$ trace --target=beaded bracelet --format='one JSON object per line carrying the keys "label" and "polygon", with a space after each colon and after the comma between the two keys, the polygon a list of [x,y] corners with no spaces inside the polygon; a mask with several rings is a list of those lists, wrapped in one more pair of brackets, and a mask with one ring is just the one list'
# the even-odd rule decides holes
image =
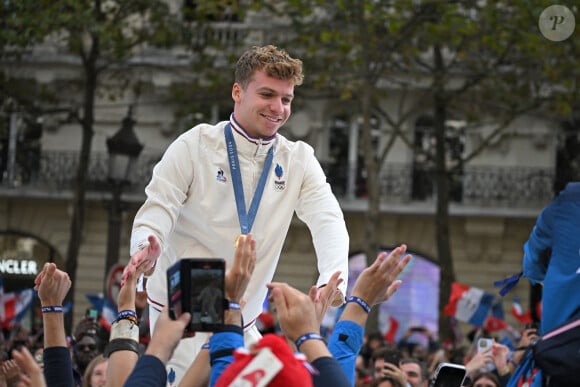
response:
{"label": "beaded bracelet", "polygon": [[362,298],[354,296],[350,296],[346,298],[346,302],[348,303],[350,302],[354,302],[361,306],[365,311],[366,313],[370,313],[371,309],[371,306],[365,301]]}
{"label": "beaded bracelet", "polygon": [[138,325],[139,323],[138,317],[136,312],[132,310],[124,310],[119,312],[116,320],[115,321],[125,320],[129,320]]}
{"label": "beaded bracelet", "polygon": [[41,309],[42,313],[62,313],[64,310],[63,306],[42,306]]}
{"label": "beaded bracelet", "polygon": [[320,334],[314,333],[308,333],[301,336],[295,341],[295,345],[297,349],[306,341],[311,339],[322,340],[324,343],[324,339]]}

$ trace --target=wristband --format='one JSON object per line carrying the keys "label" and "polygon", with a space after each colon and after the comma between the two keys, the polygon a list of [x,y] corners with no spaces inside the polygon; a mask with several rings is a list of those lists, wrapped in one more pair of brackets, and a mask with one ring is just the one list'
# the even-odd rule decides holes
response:
{"label": "wristband", "polygon": [[123,320],[129,320],[138,325],[139,323],[138,317],[136,312],[132,310],[123,310],[118,313],[118,316],[115,322]]}
{"label": "wristband", "polygon": [[371,306],[365,301],[362,298],[354,296],[350,296],[346,298],[346,302],[348,303],[350,302],[354,302],[361,306],[365,311],[366,313],[370,313],[371,309]]}
{"label": "wristband", "polygon": [[204,349],[210,349],[210,345],[207,341],[206,343],[204,343],[201,347],[202,351]]}
{"label": "wristband", "polygon": [[63,306],[42,306],[41,309],[42,313],[62,313],[64,310]]}
{"label": "wristband", "polygon": [[139,330],[138,326],[129,320],[119,320],[121,321],[116,321],[111,325],[110,338],[110,342],[114,340],[121,339],[128,339],[137,342],[139,341]]}
{"label": "wristband", "polygon": [[224,324],[224,325],[215,330],[215,332],[229,332],[236,333],[242,335],[244,334],[243,329],[241,326],[230,324]]}
{"label": "wristband", "polygon": [[104,357],[107,358],[114,352],[122,350],[125,351],[130,351],[134,352],[139,356],[139,345],[137,341],[130,339],[117,338],[109,342],[103,354]]}
{"label": "wristband", "polygon": [[229,309],[232,310],[240,310],[241,308],[239,303],[230,301],[229,304]]}
{"label": "wristband", "polygon": [[213,364],[217,359],[225,357],[232,356],[235,349],[236,348],[226,348],[224,349],[218,350],[210,353],[210,364],[213,365]]}
{"label": "wristband", "polygon": [[299,348],[305,341],[313,339],[320,340],[324,342],[324,338],[319,334],[315,333],[308,333],[301,336],[295,341],[295,345],[298,350],[299,350]]}

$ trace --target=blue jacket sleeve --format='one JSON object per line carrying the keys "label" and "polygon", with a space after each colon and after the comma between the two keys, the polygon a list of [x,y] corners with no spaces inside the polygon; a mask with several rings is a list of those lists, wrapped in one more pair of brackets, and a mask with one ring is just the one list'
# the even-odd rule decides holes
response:
{"label": "blue jacket sleeve", "polygon": [[210,348],[210,360],[211,364],[210,385],[212,387],[214,386],[224,370],[233,360],[233,355],[231,354],[224,356],[215,356],[221,351],[226,351],[242,347],[244,346],[244,337],[240,333],[225,331],[227,332],[217,332],[212,335],[209,342]]}
{"label": "blue jacket sleeve", "polygon": [[165,367],[161,360],[154,356],[146,354],[140,357],[132,372],[129,376],[124,385],[126,387],[152,387],[165,386],[167,382],[167,375]]}
{"label": "blue jacket sleeve", "polygon": [[328,349],[339,364],[351,385],[354,385],[355,367],[355,363],[356,357],[363,343],[364,328],[353,322],[348,320],[344,320],[336,323],[328,345]]}
{"label": "blue jacket sleeve", "polygon": [[318,371],[318,375],[312,375],[313,387],[326,387],[330,386],[335,387],[352,387],[353,383],[350,382],[342,370],[340,364],[332,357],[322,357],[312,361],[312,366]]}
{"label": "blue jacket sleeve", "polygon": [[73,387],[73,377],[71,355],[68,347],[50,347],[43,350],[44,374],[47,386],[54,387]]}
{"label": "blue jacket sleeve", "polygon": [[529,238],[524,245],[523,271],[523,275],[529,279],[534,284],[543,282],[547,268],[547,263],[545,259],[546,252],[551,248],[553,234],[551,225],[552,211],[552,203],[542,211],[538,218]]}

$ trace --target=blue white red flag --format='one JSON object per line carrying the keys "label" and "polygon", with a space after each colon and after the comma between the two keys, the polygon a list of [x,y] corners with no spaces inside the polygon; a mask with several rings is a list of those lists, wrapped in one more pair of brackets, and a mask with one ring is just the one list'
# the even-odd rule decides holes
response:
{"label": "blue white red flag", "polygon": [[452,283],[450,296],[448,304],[444,307],[444,313],[449,316],[455,317],[457,320],[469,323],[475,326],[479,327],[483,325],[490,311],[494,299],[494,295],[483,290],[459,283]]}
{"label": "blue white red flag", "polygon": [[499,298],[498,300],[494,302],[491,308],[490,314],[487,318],[483,326],[487,331],[491,332],[495,332],[503,330],[507,328],[508,326],[504,319],[503,298]]}
{"label": "blue white red flag", "polygon": [[15,292],[7,293],[3,293],[3,283],[0,277],[0,326],[3,328],[9,329],[22,320],[31,307],[35,293],[34,289],[27,289]]}
{"label": "blue white red flag", "polygon": [[103,298],[102,294],[87,294],[86,296],[93,306],[99,313],[99,323],[108,330],[110,330],[111,325],[117,317],[117,309],[107,298]]}
{"label": "blue white red flag", "polygon": [[531,316],[531,311],[524,312],[523,308],[520,302],[518,297],[514,297],[514,298],[511,309],[511,313],[519,322],[523,324],[527,324],[533,322],[533,320]]}

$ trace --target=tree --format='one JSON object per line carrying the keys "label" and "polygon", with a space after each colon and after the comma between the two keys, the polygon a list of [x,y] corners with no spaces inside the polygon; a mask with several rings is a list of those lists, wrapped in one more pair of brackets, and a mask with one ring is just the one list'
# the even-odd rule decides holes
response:
{"label": "tree", "polygon": [[[312,87],[326,97],[347,101],[351,112],[361,117],[361,143],[368,195],[367,227],[367,257],[375,257],[378,246],[377,236],[381,191],[380,178],[385,159],[396,137],[431,161],[436,191],[436,231],[437,257],[441,267],[440,311],[447,302],[455,277],[449,233],[450,181],[491,142],[509,134],[508,127],[517,117],[542,107],[544,117],[571,113],[571,103],[577,95],[578,74],[573,39],[556,44],[543,38],[536,29],[542,3],[531,1],[514,4],[500,1],[489,5],[479,1],[339,1],[330,5],[323,1],[309,0],[289,0],[279,14],[291,17],[294,34],[289,34],[293,46],[302,48]],[[448,143],[451,127],[447,124],[452,117],[465,123],[463,130],[480,130],[484,126],[489,129],[478,147],[462,153],[450,165]],[[429,113],[435,148],[421,149],[403,127],[421,113]],[[388,138],[379,149],[371,143],[371,114],[378,114],[389,124],[381,129]],[[396,94],[398,110],[393,112],[383,108],[383,102],[389,99],[388,91]],[[447,320],[440,312],[440,336],[447,337],[452,334]],[[369,318],[368,330],[377,329],[377,318]],[[276,6],[271,11],[281,11]]]}
{"label": "tree", "polygon": [[[37,43],[55,44],[81,67],[79,82],[56,85],[70,92],[70,100],[59,100],[59,104],[68,106],[72,117],[79,123],[82,131],[81,147],[74,189],[73,207],[65,269],[71,277],[72,288],[68,295],[70,299],[74,294],[78,254],[82,241],[82,234],[85,218],[85,195],[87,188],[87,175],[94,131],[94,111],[97,94],[106,92],[107,87],[103,81],[104,73],[121,75],[127,69],[130,58],[148,45],[166,46],[176,41],[178,24],[164,0],[129,0],[120,2],[95,0],[23,1],[3,2],[3,11],[11,16],[3,21],[9,25],[3,34],[2,47],[12,52],[33,48]],[[78,93],[82,93],[82,104],[77,107],[74,98]],[[71,327],[73,313],[68,313],[67,328]]]}

